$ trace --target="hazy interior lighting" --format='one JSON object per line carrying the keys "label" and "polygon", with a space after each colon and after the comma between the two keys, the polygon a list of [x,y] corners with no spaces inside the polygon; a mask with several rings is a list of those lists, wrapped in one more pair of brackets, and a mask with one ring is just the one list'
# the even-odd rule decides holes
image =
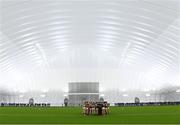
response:
{"label": "hazy interior lighting", "polygon": [[42,92],[44,93],[46,93],[50,90],[48,89],[43,89]]}
{"label": "hazy interior lighting", "polygon": [[127,94],[123,94],[123,97],[127,97],[129,95]]}
{"label": "hazy interior lighting", "polygon": [[121,90],[119,90],[123,92],[127,91],[125,88]]}
{"label": "hazy interior lighting", "polygon": [[23,98],[25,96],[23,95],[19,95],[20,98]]}
{"label": "hazy interior lighting", "polygon": [[146,96],[149,97],[150,95],[150,93],[146,93]]}
{"label": "hazy interior lighting", "polygon": [[180,89],[175,91],[177,92],[178,94],[180,91]]}
{"label": "hazy interior lighting", "polygon": [[101,87],[99,91],[102,92],[104,92],[104,89]]}
{"label": "hazy interior lighting", "polygon": [[39,96],[43,97],[47,97],[46,96],[45,94],[43,94]]}
{"label": "hazy interior lighting", "polygon": [[28,91],[26,90],[21,90],[18,92],[22,93],[26,93]]}
{"label": "hazy interior lighting", "polygon": [[100,94],[100,97],[104,97],[104,94]]}
{"label": "hazy interior lighting", "polygon": [[62,95],[65,97],[67,97],[67,94]]}

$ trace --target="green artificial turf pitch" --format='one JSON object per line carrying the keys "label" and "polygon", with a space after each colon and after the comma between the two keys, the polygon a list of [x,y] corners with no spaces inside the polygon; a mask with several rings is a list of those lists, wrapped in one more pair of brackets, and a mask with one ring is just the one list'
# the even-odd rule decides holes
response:
{"label": "green artificial turf pitch", "polygon": [[136,123],[140,124],[180,124],[180,106],[146,106],[142,107],[110,107],[110,114],[105,116],[98,116],[94,115],[88,116],[84,116],[82,113],[82,109],[79,107],[51,107],[47,108],[27,107],[0,107],[0,124],[122,124],[132,124]]}

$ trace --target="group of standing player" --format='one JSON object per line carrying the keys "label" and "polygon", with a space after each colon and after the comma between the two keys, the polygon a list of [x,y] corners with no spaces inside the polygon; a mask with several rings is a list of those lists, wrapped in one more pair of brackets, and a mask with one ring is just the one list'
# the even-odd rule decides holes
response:
{"label": "group of standing player", "polygon": [[98,114],[99,111],[97,110],[101,110],[101,114],[104,115],[110,114],[109,113],[109,105],[110,107],[109,103],[105,102],[101,102],[101,105],[97,104],[99,103],[97,102],[86,101],[85,103],[84,101],[83,108],[83,114],[85,115]]}

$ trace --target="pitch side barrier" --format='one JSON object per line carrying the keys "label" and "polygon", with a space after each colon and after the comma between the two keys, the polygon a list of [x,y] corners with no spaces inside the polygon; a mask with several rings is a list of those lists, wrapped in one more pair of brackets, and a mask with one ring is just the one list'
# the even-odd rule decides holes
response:
{"label": "pitch side barrier", "polygon": [[149,102],[135,103],[114,103],[115,106],[160,106],[173,105],[180,105],[180,101],[176,102]]}
{"label": "pitch side barrier", "polygon": [[50,103],[36,103],[32,104],[24,103],[0,103],[0,106],[3,107],[50,107],[51,106]]}

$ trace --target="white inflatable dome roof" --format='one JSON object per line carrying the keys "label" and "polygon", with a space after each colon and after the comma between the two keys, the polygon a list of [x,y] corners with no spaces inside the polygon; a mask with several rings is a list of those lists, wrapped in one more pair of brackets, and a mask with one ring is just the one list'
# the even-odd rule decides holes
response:
{"label": "white inflatable dome roof", "polygon": [[154,89],[168,85],[180,85],[180,0],[0,0],[0,87],[9,89],[22,91],[38,89],[58,89],[67,90],[67,83],[76,81],[87,82],[99,82],[101,90],[114,89]]}

